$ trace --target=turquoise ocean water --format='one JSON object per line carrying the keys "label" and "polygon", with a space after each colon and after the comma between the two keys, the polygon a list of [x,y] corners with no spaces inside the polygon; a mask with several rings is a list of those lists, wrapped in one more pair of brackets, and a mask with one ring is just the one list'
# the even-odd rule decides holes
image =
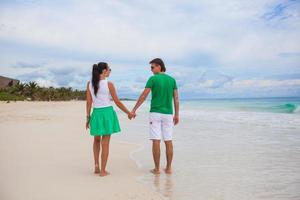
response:
{"label": "turquoise ocean water", "polygon": [[[300,114],[299,110],[300,98],[291,98],[232,99],[182,100],[180,104],[180,124],[174,128],[174,148],[173,175],[169,176],[162,174],[156,177],[149,173],[149,169],[153,168],[151,149],[151,143],[148,139],[149,128],[148,123],[149,101],[140,108],[136,120],[121,124],[122,132],[115,140],[138,144],[142,147],[131,154],[131,158],[135,161],[144,173],[138,180],[160,193],[165,199],[180,200],[190,199],[195,200],[278,200],[286,199],[293,200],[300,200]],[[165,165],[164,145],[162,143],[161,168]],[[130,109],[136,102],[124,102]],[[118,111],[120,118],[126,119],[125,115]]]}
{"label": "turquoise ocean water", "polygon": [[208,109],[214,109],[227,110],[238,111],[261,112],[284,113],[288,113],[295,114],[300,113],[300,97],[280,97],[276,98],[255,98],[241,99],[243,98],[237,99],[208,99],[188,100],[184,100],[181,102],[191,108]]}

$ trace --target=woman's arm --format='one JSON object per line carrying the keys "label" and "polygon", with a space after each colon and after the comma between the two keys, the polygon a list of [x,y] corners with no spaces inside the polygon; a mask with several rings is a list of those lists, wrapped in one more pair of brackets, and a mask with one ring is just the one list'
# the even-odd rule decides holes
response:
{"label": "woman's arm", "polygon": [[90,92],[89,87],[90,82],[88,81],[87,85],[86,94],[86,119],[87,117],[86,122],[86,129],[90,128],[89,127],[90,114],[91,110],[92,102],[92,97]]}
{"label": "woman's arm", "polygon": [[129,116],[127,117],[131,119],[133,117],[129,110],[125,107],[125,106],[119,99],[117,95],[116,90],[113,84],[114,83],[108,82],[108,84],[109,90],[113,100],[118,107]]}

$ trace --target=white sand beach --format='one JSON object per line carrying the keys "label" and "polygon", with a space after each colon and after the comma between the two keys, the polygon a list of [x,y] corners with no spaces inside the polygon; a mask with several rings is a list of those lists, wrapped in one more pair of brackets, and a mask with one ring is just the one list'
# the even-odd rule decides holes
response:
{"label": "white sand beach", "polygon": [[[180,123],[174,130],[174,150],[173,173],[170,177],[163,173],[158,177],[148,172],[153,166],[151,151],[151,143],[148,139],[148,118],[149,102],[145,103],[137,113],[135,121],[129,121],[124,113],[116,107],[122,129],[121,133],[112,137],[111,150],[107,170],[111,172],[110,176],[102,178],[94,174],[92,146],[93,139],[84,128],[85,116],[85,101],[55,102],[0,102],[0,199],[6,200],[101,199],[119,200],[136,199],[141,200],[160,199],[177,200],[194,199],[205,200],[209,199],[220,200],[279,200],[283,199],[298,200],[300,196],[299,188],[300,178],[299,170],[300,164],[299,156],[300,152],[300,120],[298,110],[294,113],[255,111],[245,109],[254,105],[263,105],[268,109],[270,100],[244,101],[211,101],[191,101],[181,102]],[[271,100],[271,108],[281,109],[282,101],[293,102],[290,98],[279,100]],[[165,147],[161,144],[161,169],[165,164]],[[124,101],[128,108],[132,108],[134,101]],[[296,99],[294,105],[299,105]]]}
{"label": "white sand beach", "polygon": [[162,199],[161,196],[149,187],[137,181],[136,178],[144,173],[136,165],[134,161],[129,158],[129,153],[139,147],[137,146],[117,142],[112,136],[111,150],[107,168],[112,174],[106,177],[101,177],[93,173],[92,137],[86,132],[84,127],[85,117],[85,102],[75,101],[69,102],[14,102],[8,103],[4,102],[0,102],[0,155],[1,159],[0,164],[0,199],[5,200],[26,200],[81,199],[107,199],[114,200],[141,199],[150,200]]}

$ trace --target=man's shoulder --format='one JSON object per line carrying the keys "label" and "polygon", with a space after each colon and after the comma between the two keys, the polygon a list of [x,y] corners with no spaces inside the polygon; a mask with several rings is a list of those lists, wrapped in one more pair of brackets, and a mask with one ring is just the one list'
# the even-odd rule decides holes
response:
{"label": "man's shoulder", "polygon": [[148,80],[152,79],[153,80],[154,80],[159,79],[157,80],[162,79],[170,79],[175,81],[175,77],[174,79],[171,75],[164,73],[162,74],[155,74],[151,76],[150,76]]}
{"label": "man's shoulder", "polygon": [[165,74],[167,78],[168,77],[170,79],[175,80],[175,78],[168,74]]}
{"label": "man's shoulder", "polygon": [[154,79],[155,75],[153,75],[149,77],[148,80],[148,81]]}

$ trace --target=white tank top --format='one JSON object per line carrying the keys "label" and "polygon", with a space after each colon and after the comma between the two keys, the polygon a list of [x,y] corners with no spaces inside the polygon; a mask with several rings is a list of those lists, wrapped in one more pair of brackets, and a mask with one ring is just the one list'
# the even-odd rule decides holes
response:
{"label": "white tank top", "polygon": [[110,98],[110,94],[108,86],[108,81],[105,79],[99,81],[99,85],[97,93],[97,94],[95,97],[94,91],[93,84],[92,86],[92,81],[90,81],[89,86],[90,92],[92,97],[93,105],[94,108],[99,108],[111,106]]}

